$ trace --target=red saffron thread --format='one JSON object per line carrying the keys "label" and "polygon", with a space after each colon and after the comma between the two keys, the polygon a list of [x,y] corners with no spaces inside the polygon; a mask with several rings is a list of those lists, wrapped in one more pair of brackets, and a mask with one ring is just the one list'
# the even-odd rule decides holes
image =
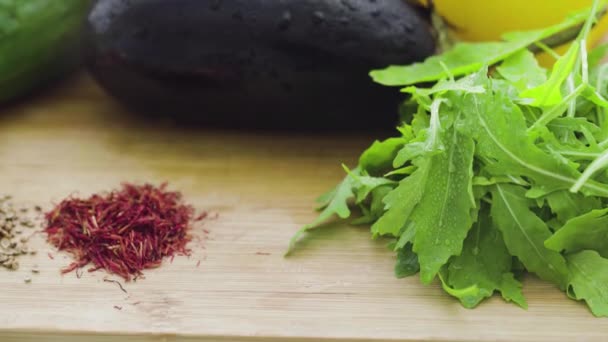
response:
{"label": "red saffron thread", "polygon": [[128,293],[124,288],[120,282],[113,280],[107,279],[103,279],[104,282],[113,283],[117,284],[121,291],[128,295]]}
{"label": "red saffron thread", "polygon": [[127,281],[141,277],[143,269],[159,267],[165,257],[172,257],[176,254],[181,255],[190,255],[190,250],[186,246],[191,239],[190,232],[190,224],[194,215],[194,208],[182,203],[181,193],[167,191],[167,183],[157,187],[148,184],[141,186],[125,183],[120,190],[94,195],[86,199],[80,199],[71,197],[61,202],[51,211],[45,215],[47,222],[45,230],[48,235],[48,241],[59,249],[68,251],[76,260],[61,272],[67,273],[83,267],[90,263],[94,265],[87,271],[91,272],[102,268],[109,272],[120,276]]}

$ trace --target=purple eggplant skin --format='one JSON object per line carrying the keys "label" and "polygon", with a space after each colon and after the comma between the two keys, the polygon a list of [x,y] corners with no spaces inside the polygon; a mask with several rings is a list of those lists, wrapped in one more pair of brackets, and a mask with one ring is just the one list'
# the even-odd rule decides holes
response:
{"label": "purple eggplant skin", "polygon": [[92,74],[107,91],[137,113],[152,116],[168,116],[190,123],[239,128],[265,128],[318,129],[392,127],[397,123],[399,102],[404,98],[397,89],[383,87],[372,82],[369,76],[370,70],[396,64],[407,64],[422,60],[435,52],[435,42],[432,30],[423,14],[403,0],[97,0],[88,17],[88,32],[87,63]]}

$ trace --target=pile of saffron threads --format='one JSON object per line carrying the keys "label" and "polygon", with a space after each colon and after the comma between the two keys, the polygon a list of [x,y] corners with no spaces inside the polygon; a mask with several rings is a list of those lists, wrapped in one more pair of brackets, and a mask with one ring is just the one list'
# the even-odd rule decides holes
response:
{"label": "pile of saffron threads", "polygon": [[148,184],[141,186],[125,183],[120,190],[94,195],[86,199],[82,199],[71,197],[61,202],[51,211],[46,214],[47,223],[45,230],[48,235],[48,241],[60,250],[68,251],[76,260],[61,272],[68,273],[91,264],[89,272],[104,269],[129,281],[142,275],[144,269],[155,268],[161,265],[163,258],[190,254],[187,244],[191,239],[191,223],[194,219],[194,210],[192,206],[183,204],[181,193],[167,190],[167,183],[157,187]]}

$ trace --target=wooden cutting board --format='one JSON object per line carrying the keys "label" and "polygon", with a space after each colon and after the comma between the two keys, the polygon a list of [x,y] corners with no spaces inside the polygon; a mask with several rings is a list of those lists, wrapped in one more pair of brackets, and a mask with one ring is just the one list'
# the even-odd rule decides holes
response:
{"label": "wooden cutting board", "polygon": [[[373,140],[373,136],[351,135],[296,135],[285,133],[235,132],[177,128],[167,124],[151,123],[130,116],[96,87],[85,75],[25,103],[0,111],[0,193],[12,194],[19,203],[47,207],[74,192],[84,195],[117,187],[122,181],[159,183],[167,181],[197,207],[220,215],[196,228],[198,235],[206,228],[210,233],[208,241],[193,244],[194,253],[190,258],[180,257],[158,269],[145,272],[146,279],[124,285],[127,295],[116,284],[104,282],[105,272],[85,274],[79,280],[74,273],[61,276],[58,270],[71,260],[45,243],[41,234],[31,241],[40,253],[23,260],[19,272],[0,271],[0,341],[344,341],[348,340],[371,341],[415,340],[424,341],[600,341],[608,339],[608,320],[593,318],[584,305],[567,299],[558,289],[534,279],[525,280],[530,309],[526,312],[495,297],[475,310],[465,310],[437,286],[421,286],[416,277],[400,280],[393,278],[393,257],[382,241],[371,241],[368,229],[334,225],[308,236],[292,258],[282,258],[290,237],[302,225],[314,219],[313,199],[342,178],[341,161],[352,165],[361,150]],[[23,281],[35,263],[41,270],[28,285]]]}

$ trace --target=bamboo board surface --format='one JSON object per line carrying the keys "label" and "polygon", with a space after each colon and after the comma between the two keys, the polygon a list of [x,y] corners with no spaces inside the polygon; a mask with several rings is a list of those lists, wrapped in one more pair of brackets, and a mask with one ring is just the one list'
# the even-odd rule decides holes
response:
{"label": "bamboo board surface", "polygon": [[[79,77],[39,97],[0,111],[0,193],[12,194],[18,203],[40,205],[45,208],[74,192],[84,195],[117,187],[123,181],[160,183],[167,181],[197,207],[220,215],[196,227],[196,233],[209,229],[209,240],[191,245],[195,252],[190,258],[180,257],[146,273],[146,279],[125,285],[126,295],[115,284],[104,282],[104,272],[85,274],[79,280],[74,273],[61,276],[58,270],[69,263],[69,258],[46,244],[39,234],[31,242],[40,252],[23,260],[19,272],[0,271],[0,341],[263,341],[548,341],[600,341],[608,339],[608,320],[593,318],[584,305],[569,300],[559,290],[531,278],[525,281],[530,310],[524,311],[495,297],[475,310],[465,310],[437,286],[421,286],[416,277],[399,281],[392,276],[393,257],[381,241],[372,241],[366,229],[332,225],[307,237],[294,257],[286,259],[282,256],[294,231],[314,218],[313,199],[342,178],[341,161],[352,165],[360,151],[372,141],[372,135],[295,135],[284,133],[236,132],[187,129],[139,121],[126,113],[94,85],[87,76]],[[42,270],[28,285],[23,281],[34,263]]]}

